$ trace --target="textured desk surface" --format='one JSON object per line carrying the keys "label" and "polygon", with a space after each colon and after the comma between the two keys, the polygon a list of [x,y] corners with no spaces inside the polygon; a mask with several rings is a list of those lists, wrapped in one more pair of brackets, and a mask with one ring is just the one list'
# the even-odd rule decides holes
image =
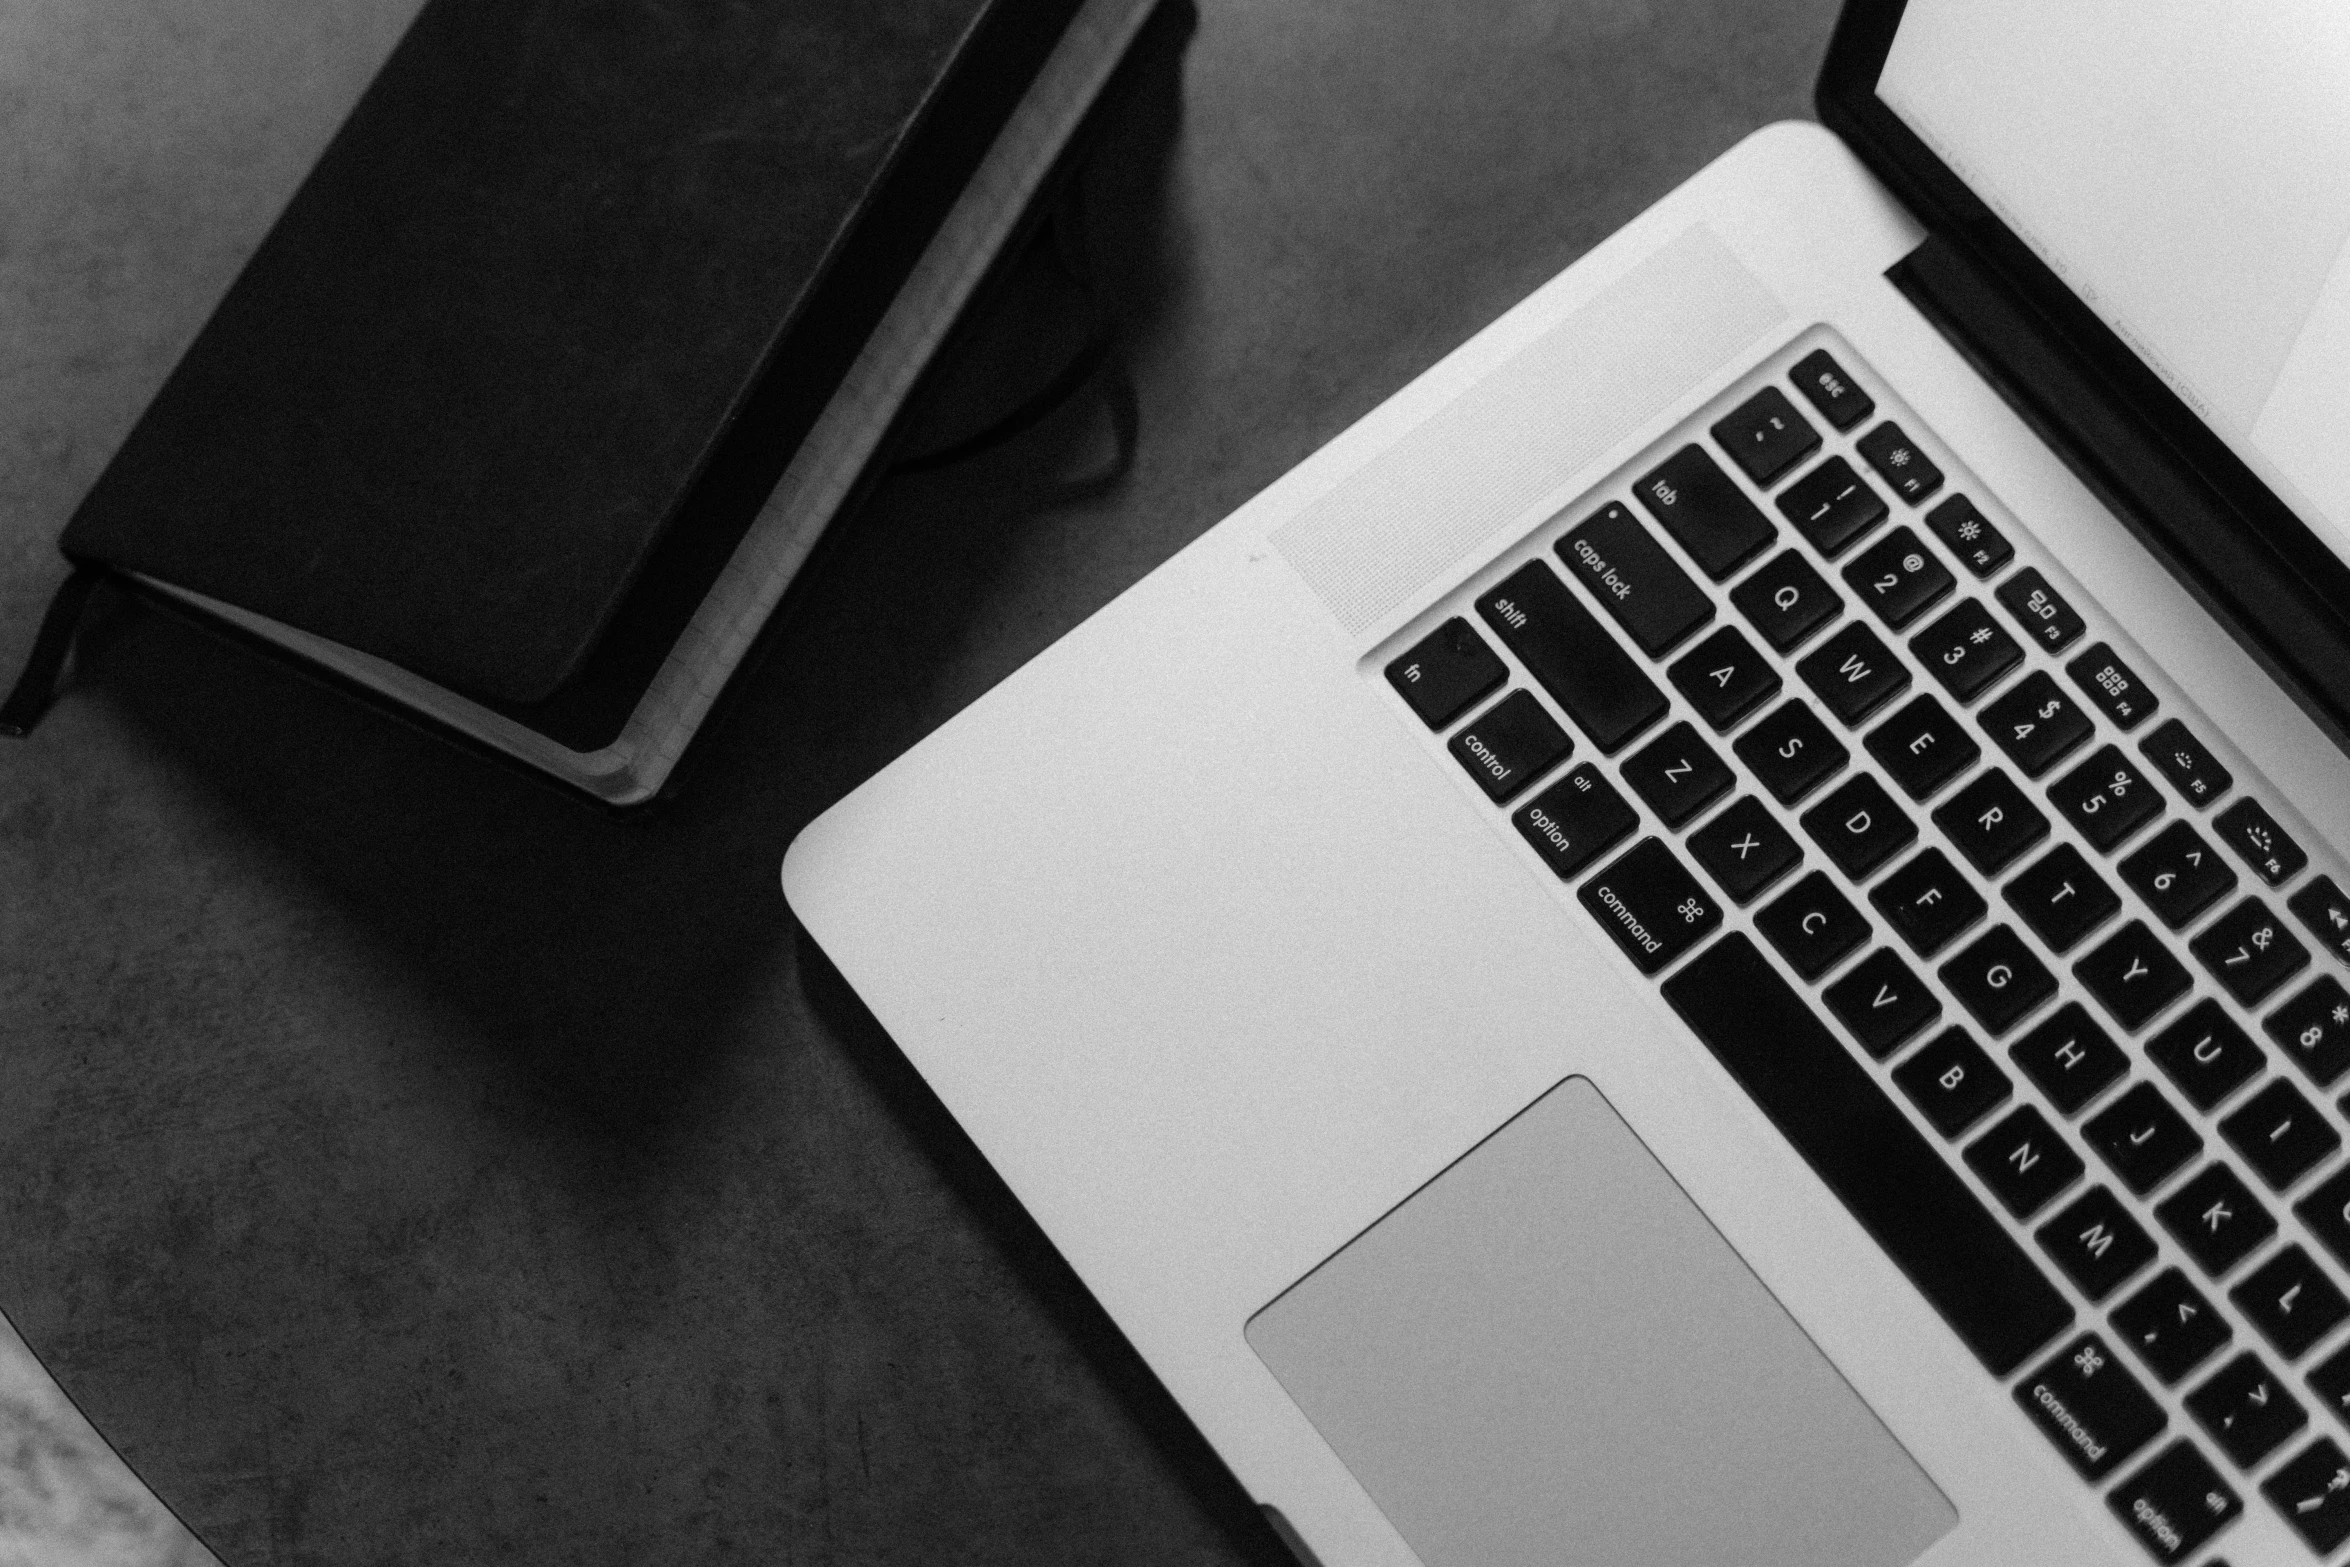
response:
{"label": "textured desk surface", "polygon": [[[1080,503],[1038,504],[1034,483],[1099,438],[1079,406],[983,461],[886,484],[804,591],[672,810],[618,825],[152,613],[118,605],[88,641],[76,685],[33,742],[0,748],[0,1307],[134,1468],[227,1561],[1271,1561],[1254,1510],[910,1078],[879,1030],[796,931],[775,887],[780,853],[802,823],[1744,132],[1806,108],[1833,0],[1364,0],[1304,6],[1205,0],[1170,88],[1134,99],[1104,182],[1143,418],[1139,459],[1123,484]],[[407,18],[414,0],[20,0],[0,13],[0,661],[13,665],[60,570],[50,546],[66,515]]]}

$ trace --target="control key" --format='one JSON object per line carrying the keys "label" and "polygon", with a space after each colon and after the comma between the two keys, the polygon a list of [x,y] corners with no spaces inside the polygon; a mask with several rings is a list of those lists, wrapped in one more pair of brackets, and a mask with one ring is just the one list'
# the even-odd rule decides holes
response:
{"label": "control key", "polygon": [[[2158,1562],[2180,1561],[2201,1547],[2242,1512],[2243,1502],[2191,1442],[2180,1440],[2110,1495],[2108,1505]],[[2209,1567],[2225,1567],[2215,1561]]]}

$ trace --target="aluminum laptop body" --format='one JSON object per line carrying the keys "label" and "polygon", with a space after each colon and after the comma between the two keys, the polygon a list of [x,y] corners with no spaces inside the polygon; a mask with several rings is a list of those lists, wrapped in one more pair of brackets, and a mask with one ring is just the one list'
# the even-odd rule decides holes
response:
{"label": "aluminum laptop body", "polygon": [[[2345,972],[2321,889],[2350,884],[2350,795],[2320,672],[2332,653],[2280,595],[2268,630],[2214,618],[2242,561],[2203,573],[2032,410],[2031,385],[1995,387],[1913,268],[1933,230],[1836,133],[1792,123],[1758,132],[1567,269],[811,824],[784,860],[790,906],[1300,1556],[1330,1566],[1550,1562],[1959,1564],[2329,1561],[2344,1426],[2325,1371],[2349,1337],[2312,1306],[2345,1270],[2318,1209],[2342,1165],[2325,1052],[2276,1022]],[[1658,703],[1621,734],[1517,621],[1538,588],[1603,633]],[[1768,527],[1745,556],[1715,561],[1664,521],[1690,446]],[[2045,819],[2038,838],[1995,867],[1968,834],[1995,771]],[[1786,784],[1763,731],[1798,703],[1845,760],[1817,783]],[[1418,687],[1456,621],[1498,673],[1433,718]],[[2054,759],[2009,733],[2028,680],[2057,695],[2079,735]],[[2228,1255],[2192,1226],[2223,1177],[2273,1229]],[[2154,845],[2211,847],[2223,890],[2180,913]],[[1840,600],[1834,619],[1778,645],[1779,563]],[[1741,887],[1734,808],[1800,851],[1767,886]],[[1857,870],[1830,838],[1871,800],[1910,836]],[[2289,1099],[2317,1120],[2311,1157],[2281,1164],[2248,1118]],[[1694,649],[1758,655],[1770,689],[1731,712]],[[1903,7],[1857,6],[1839,39],[1878,78]],[[1884,890],[1949,907],[1922,865],[1967,881],[1984,907],[1950,932]],[[1660,651],[1644,645],[1653,577],[1615,549],[1697,595]],[[1848,540],[1828,533],[1834,462],[1884,509]],[[2117,904],[2076,932],[2047,884],[2073,864]],[[1963,609],[2018,651],[1975,685],[1934,667],[1943,634],[1962,668],[1983,647]],[[1777,440],[1782,406],[1814,443],[1759,482],[1735,443]],[[2258,1064],[2223,1088],[2195,1058],[2224,1024],[2249,1040]],[[1923,605],[1875,601],[1863,557],[1938,583]],[[2000,932],[2049,987],[2012,1014],[2000,994]],[[1902,685],[1846,721],[1866,648],[1890,655]],[[1686,732],[1714,791],[1682,814],[1669,737]],[[1907,986],[1924,1019],[1888,1043],[1865,1002]],[[2043,1194],[2014,1165],[2030,1132],[2075,1173]],[[2130,1141],[2142,1107],[2185,1152],[2159,1170]],[[2075,1100],[2063,1051],[2103,1041],[2104,1077]],[[2141,1016],[2124,963],[2185,976]],[[1975,753],[1926,774],[1899,742]],[[1862,932],[1814,959],[1812,916]]]}

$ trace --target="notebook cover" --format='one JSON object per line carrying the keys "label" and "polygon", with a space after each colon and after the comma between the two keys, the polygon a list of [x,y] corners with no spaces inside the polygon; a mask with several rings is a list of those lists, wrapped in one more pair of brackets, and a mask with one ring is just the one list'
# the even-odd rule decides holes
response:
{"label": "notebook cover", "polygon": [[795,442],[790,409],[828,393],[1075,7],[1071,0],[775,0],[775,4],[431,0],[67,527],[68,555],[154,576],[395,662],[460,694],[503,707],[547,702],[580,667],[747,407],[782,414],[777,470]]}

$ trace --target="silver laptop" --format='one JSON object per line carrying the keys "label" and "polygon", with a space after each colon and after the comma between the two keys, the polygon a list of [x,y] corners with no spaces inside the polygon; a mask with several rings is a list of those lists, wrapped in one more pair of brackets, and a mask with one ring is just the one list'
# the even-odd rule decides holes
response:
{"label": "silver laptop", "polygon": [[828,812],[793,844],[782,871],[789,903],[1296,1551],[1324,1567],[1562,1563],[1837,1567],[2341,1561],[2350,1526],[2350,868],[2350,11],[2331,0],[1855,0],[1838,29],[1811,124],[1759,132],[1575,264]]}

